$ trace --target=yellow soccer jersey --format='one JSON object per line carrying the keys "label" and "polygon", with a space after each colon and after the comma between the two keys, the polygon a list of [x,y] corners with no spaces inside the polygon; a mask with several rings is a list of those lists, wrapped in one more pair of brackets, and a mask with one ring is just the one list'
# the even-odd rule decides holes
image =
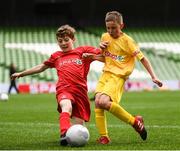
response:
{"label": "yellow soccer jersey", "polygon": [[[107,48],[103,53],[105,57],[105,64],[103,70],[104,71],[110,72],[115,74],[123,78],[125,78],[129,76],[132,72],[134,68],[135,64],[135,61],[136,57],[140,60],[144,57],[143,53],[140,50],[138,46],[131,37],[130,38],[127,34],[123,33],[122,34],[119,38],[115,39],[111,37],[108,33],[104,33],[101,38],[101,41],[108,41],[109,43],[108,47]],[[134,58],[136,50],[140,52]]]}

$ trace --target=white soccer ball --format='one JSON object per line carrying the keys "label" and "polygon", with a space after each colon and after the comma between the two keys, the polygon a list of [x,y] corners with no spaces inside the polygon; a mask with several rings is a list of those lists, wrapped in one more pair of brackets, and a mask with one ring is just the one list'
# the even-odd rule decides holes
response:
{"label": "white soccer ball", "polygon": [[76,124],[72,126],[67,130],[66,137],[66,139],[68,143],[70,146],[74,146],[78,147],[83,146],[88,142],[90,135],[88,130],[85,126],[78,124]]}
{"label": "white soccer ball", "polygon": [[0,94],[0,100],[7,101],[9,97],[8,98],[8,94],[4,93]]}

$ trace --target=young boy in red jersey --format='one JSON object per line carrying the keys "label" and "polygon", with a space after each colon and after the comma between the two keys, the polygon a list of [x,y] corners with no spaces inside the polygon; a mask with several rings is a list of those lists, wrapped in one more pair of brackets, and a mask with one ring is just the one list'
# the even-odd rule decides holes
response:
{"label": "young boy in red jersey", "polygon": [[58,106],[58,110],[60,114],[59,122],[60,128],[61,139],[60,140],[60,144],[64,146],[68,144],[65,136],[66,132],[71,125],[70,118],[74,119],[76,124],[83,124],[85,120],[85,122],[89,121],[90,115],[90,105],[87,93],[88,89],[87,88],[87,75],[89,70],[90,64],[93,60],[97,60],[104,61],[98,55],[91,58],[85,58],[82,56],[86,56],[86,53],[99,54],[101,53],[101,50],[90,46],[83,46],[74,48],[73,44],[75,40],[74,33],[75,33],[75,29],[68,25],[62,25],[57,31],[56,36],[58,44],[62,51],[58,51],[52,54],[49,59],[45,61],[41,64],[34,67],[18,73],[14,73],[10,78],[13,79],[42,72],[49,68],[56,68],[58,77],[58,81],[56,85],[56,95]]}
{"label": "young boy in red jersey", "polygon": [[96,88],[95,105],[95,111],[96,125],[98,129],[100,136],[97,143],[103,144],[107,144],[111,141],[108,135],[106,119],[105,110],[108,111],[118,118],[126,123],[130,124],[140,135],[143,140],[146,140],[147,136],[147,132],[144,126],[143,119],[141,116],[133,116],[125,110],[119,104],[123,92],[124,84],[126,80],[132,72],[135,65],[136,58],[141,62],[150,75],[153,82],[160,87],[162,86],[162,82],[157,78],[147,58],[143,54],[133,39],[126,34],[121,31],[124,25],[123,22],[123,18],[121,14],[117,11],[113,11],[106,14],[105,21],[107,32],[102,35],[101,39],[100,48],[104,51],[103,53],[105,57],[105,64],[103,69],[103,73],[100,78]]}

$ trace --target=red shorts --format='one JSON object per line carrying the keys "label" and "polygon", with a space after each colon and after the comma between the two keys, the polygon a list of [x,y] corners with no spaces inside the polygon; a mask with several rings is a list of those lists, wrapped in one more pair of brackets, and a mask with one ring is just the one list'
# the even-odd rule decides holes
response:
{"label": "red shorts", "polygon": [[76,89],[72,89],[71,87],[71,92],[66,90],[57,91],[56,98],[57,98],[58,108],[59,113],[61,113],[61,108],[59,104],[60,101],[64,99],[68,99],[72,101],[72,114],[71,116],[77,117],[82,119],[87,122],[88,120],[89,122],[90,116],[90,104],[87,93],[87,90],[80,89],[82,90]]}

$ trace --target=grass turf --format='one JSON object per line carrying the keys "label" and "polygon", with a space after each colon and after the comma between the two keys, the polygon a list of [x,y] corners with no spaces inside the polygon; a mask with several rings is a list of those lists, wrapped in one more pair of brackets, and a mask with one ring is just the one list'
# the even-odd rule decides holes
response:
{"label": "grass turf", "polygon": [[127,111],[134,115],[140,114],[144,117],[146,128],[148,132],[148,137],[147,141],[142,141],[137,133],[133,129],[133,128],[114,117],[111,114],[107,113],[109,134],[113,143],[105,145],[96,144],[95,140],[98,136],[97,129],[95,128],[94,111],[93,113],[94,106],[94,102],[92,102],[92,112],[91,121],[87,125],[91,136],[87,145],[81,148],[75,147],[63,147],[59,145],[59,129],[58,120],[59,116],[56,110],[56,103],[54,94],[18,95],[11,95],[7,102],[0,101],[0,150],[54,150],[100,150],[176,150],[180,149],[180,94],[179,90],[174,92],[130,92],[124,93],[121,104]]}

